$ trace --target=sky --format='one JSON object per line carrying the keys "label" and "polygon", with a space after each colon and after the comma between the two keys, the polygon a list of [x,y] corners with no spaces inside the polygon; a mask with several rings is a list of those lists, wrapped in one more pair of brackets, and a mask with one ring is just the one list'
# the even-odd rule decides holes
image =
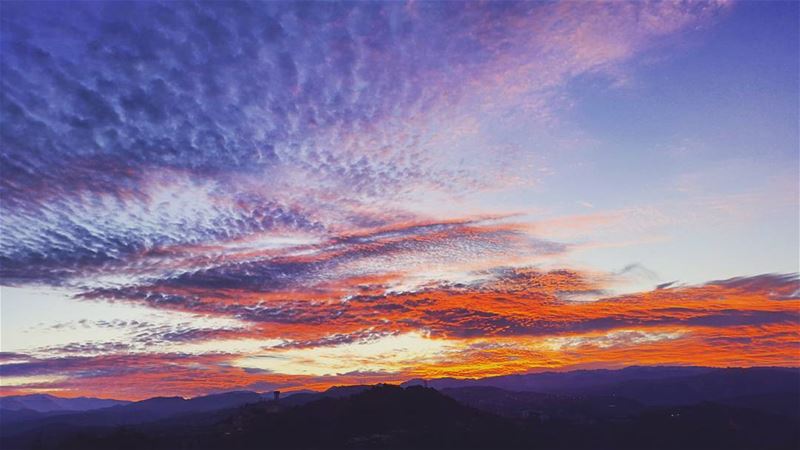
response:
{"label": "sky", "polygon": [[291,390],[436,377],[481,377],[526,372],[639,365],[800,366],[800,292],[799,7],[797,2],[410,2],[377,3],[185,2],[0,2],[0,394],[36,393],[138,399],[159,395],[193,396],[235,389]]}

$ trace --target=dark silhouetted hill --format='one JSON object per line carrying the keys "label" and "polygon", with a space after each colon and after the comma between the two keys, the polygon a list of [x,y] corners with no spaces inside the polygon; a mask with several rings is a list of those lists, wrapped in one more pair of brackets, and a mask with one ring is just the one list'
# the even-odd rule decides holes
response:
{"label": "dark silhouetted hill", "polygon": [[582,420],[620,418],[627,418],[642,412],[647,408],[637,401],[615,396],[602,396],[546,394],[531,392],[514,392],[492,387],[473,386],[473,387],[450,388],[442,389],[442,393],[466,405],[495,414],[513,418],[539,418],[546,420],[558,418],[574,420]]}
{"label": "dark silhouetted hill", "polygon": [[368,390],[372,386],[364,385],[354,385],[350,386],[334,386],[322,392],[307,391],[294,394],[281,398],[279,402],[282,407],[289,407],[305,405],[314,401],[326,398],[342,398]]}
{"label": "dark silhouetted hill", "polygon": [[104,448],[124,449],[130,448],[166,449],[185,448],[208,449],[303,448],[438,448],[466,449],[473,448],[522,448],[522,430],[515,424],[496,416],[464,406],[432,389],[417,387],[404,389],[397,386],[379,385],[348,396],[326,397],[301,406],[281,410],[274,408],[275,402],[267,401],[240,407],[212,426],[150,424],[137,427],[98,428],[92,427],[51,429],[47,439],[42,439],[34,432],[8,439],[5,444],[12,446],[69,449]]}

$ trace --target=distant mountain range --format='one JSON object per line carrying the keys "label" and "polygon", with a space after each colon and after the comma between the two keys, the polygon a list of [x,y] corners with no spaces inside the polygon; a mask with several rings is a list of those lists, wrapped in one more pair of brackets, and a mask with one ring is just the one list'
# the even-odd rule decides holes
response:
{"label": "distant mountain range", "polygon": [[85,411],[132,403],[128,401],[82,397],[76,398],[62,398],[46,394],[29,395],[0,397],[0,410],[29,410],[37,412],[76,411]]}
{"label": "distant mountain range", "polygon": [[617,383],[631,381],[638,381],[651,382],[660,380],[677,379],[693,376],[709,374],[730,373],[737,371],[756,371],[763,370],[772,371],[776,369],[790,372],[794,369],[770,368],[753,368],[749,369],[733,368],[718,368],[683,366],[632,366],[621,369],[606,369],[580,370],[561,372],[544,372],[510,375],[473,379],[440,378],[427,380],[415,379],[405,382],[401,386],[420,385],[425,384],[436,389],[471,386],[490,386],[509,390],[522,391],[548,392],[552,393],[581,391],[600,386],[605,386]]}
{"label": "distant mountain range", "polygon": [[719,369],[696,367],[631,367],[619,370],[593,370],[539,373],[470,380],[446,379],[412,380],[400,386],[341,386],[321,392],[296,392],[274,401],[271,393],[237,391],[192,398],[160,397],[134,402],[99,399],[64,399],[45,395],[0,397],[0,445],[3,449],[54,448],[233,448],[286,448],[704,448],[800,449],[800,368]]}
{"label": "distant mountain range", "polygon": [[[771,368],[767,367],[745,368],[665,367],[632,367],[616,370],[584,370],[565,372],[551,372],[493,377],[480,379],[459,379],[447,378],[427,380],[416,379],[405,382],[401,386],[424,385],[441,390],[476,386],[497,388],[509,391],[575,395],[612,396],[634,399],[648,405],[676,405],[733,399],[746,396],[755,396],[778,392],[800,392],[800,368]],[[800,398],[795,399],[800,405]]]}

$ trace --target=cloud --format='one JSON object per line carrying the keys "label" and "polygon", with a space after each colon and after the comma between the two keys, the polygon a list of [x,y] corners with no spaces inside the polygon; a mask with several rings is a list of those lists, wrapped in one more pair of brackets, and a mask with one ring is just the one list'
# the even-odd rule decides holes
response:
{"label": "cloud", "polygon": [[[261,337],[292,338],[282,347],[307,347],[345,343],[398,333],[425,330],[434,337],[450,339],[466,339],[494,336],[545,336],[574,333],[605,332],[626,328],[701,327],[717,328],[795,323],[800,319],[791,302],[776,301],[799,288],[796,275],[766,275],[739,279],[735,282],[711,282],[705,285],[658,288],[652,291],[620,296],[609,296],[596,276],[568,270],[540,271],[522,268],[513,269],[505,268],[482,273],[483,278],[470,284],[428,286],[415,291],[381,292],[330,297],[331,292],[317,291],[307,300],[292,300],[289,293],[280,294],[277,298],[254,296],[248,298],[244,290],[238,300],[218,302],[213,289],[208,292],[210,300],[180,301],[159,306],[235,318],[258,326],[249,332]],[[572,296],[588,294],[599,296],[599,300],[574,302]],[[127,299],[149,301],[149,297],[137,298],[133,292]],[[91,295],[114,295],[100,292]]]}
{"label": "cloud", "polygon": [[0,352],[0,362],[7,363],[12,361],[16,361],[25,360],[29,359],[29,356],[25,354],[13,352]]}
{"label": "cloud", "polygon": [[791,299],[795,300],[800,299],[800,285],[797,274],[763,274],[758,276],[746,277],[738,277],[710,282],[709,284],[735,288],[745,290],[753,291],[764,290],[768,292],[770,297],[777,299]]}
{"label": "cloud", "polygon": [[313,348],[331,346],[338,346],[344,344],[360,343],[361,344],[373,342],[385,337],[398,335],[399,331],[388,331],[378,332],[372,329],[364,329],[352,333],[340,334],[332,334],[318,339],[302,341],[291,341],[271,347],[277,349],[294,349]]}
{"label": "cloud", "polygon": [[96,354],[123,353],[129,351],[132,345],[121,342],[74,342],[56,347],[49,347],[41,350],[50,354]]}
{"label": "cloud", "polygon": [[3,82],[0,103],[3,112],[0,193],[4,210],[0,243],[0,280],[6,284],[66,284],[114,271],[131,264],[156,264],[138,257],[172,246],[224,243],[267,231],[300,232],[322,237],[414,215],[396,207],[402,198],[446,191],[452,195],[501,184],[504,177],[486,178],[491,168],[476,154],[477,171],[459,146],[439,146],[434,138],[486,111],[514,108],[517,101],[540,106],[553,98],[552,91],[582,73],[610,70],[664,35],[712,20],[723,8],[723,4],[540,4],[532,3],[474,4],[333,4],[310,7],[295,3],[177,4],[151,2],[112,7],[8,5],[8,26],[3,27]]}
{"label": "cloud", "polygon": [[643,343],[654,342],[677,339],[683,337],[684,333],[680,332],[662,333],[656,333],[633,330],[618,330],[607,334],[592,336],[580,335],[582,336],[559,337],[547,339],[545,344],[552,346],[554,350],[559,351],[571,348],[578,348],[588,346],[603,348],[638,345]]}
{"label": "cloud", "polygon": [[318,243],[291,245],[264,250],[243,244],[230,247],[221,252],[218,247],[181,249],[177,248],[151,256],[158,259],[166,252],[179,261],[183,252],[190,255],[181,266],[152,271],[137,284],[134,278],[124,287],[86,289],[79,297],[89,299],[138,300],[154,307],[216,312],[223,309],[230,312],[236,310],[238,304],[249,309],[239,308],[238,313],[255,319],[257,313],[272,316],[273,306],[264,302],[269,299],[287,301],[301,297],[320,300],[329,300],[351,295],[363,295],[372,290],[383,292],[400,286],[417,285],[440,274],[428,272],[437,267],[453,271],[467,271],[490,264],[495,260],[534,255],[552,255],[566,252],[567,245],[532,238],[512,224],[497,224],[481,219],[440,223],[413,223],[336,236]]}

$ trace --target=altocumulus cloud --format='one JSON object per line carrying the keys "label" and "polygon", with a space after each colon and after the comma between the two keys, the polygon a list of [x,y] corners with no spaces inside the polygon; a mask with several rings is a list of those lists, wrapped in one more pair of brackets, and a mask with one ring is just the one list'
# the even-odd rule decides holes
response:
{"label": "altocumulus cloud", "polygon": [[[713,17],[720,5],[688,6],[641,5],[615,6],[613,14],[600,7],[519,3],[462,4],[458,3],[402,4],[229,2],[200,4],[148,3],[6,4],[2,32],[2,136],[0,193],[4,210],[0,243],[0,275],[6,284],[60,283],[116,268],[139,255],[173,245],[225,242],[269,231],[319,234],[390,223],[411,213],[386,208],[393,199],[432,190],[461,192],[480,186],[477,175],[447,157],[447,150],[428,147],[436,132],[429,126],[466,96],[504,92],[520,98],[519,84],[542,96],[580,72],[601,71],[635,53],[654,38]],[[554,38],[578,27],[598,39],[582,42]],[[517,57],[527,54],[534,63],[519,65]],[[601,13],[614,24],[592,19]],[[502,77],[514,67],[511,79]]]}

